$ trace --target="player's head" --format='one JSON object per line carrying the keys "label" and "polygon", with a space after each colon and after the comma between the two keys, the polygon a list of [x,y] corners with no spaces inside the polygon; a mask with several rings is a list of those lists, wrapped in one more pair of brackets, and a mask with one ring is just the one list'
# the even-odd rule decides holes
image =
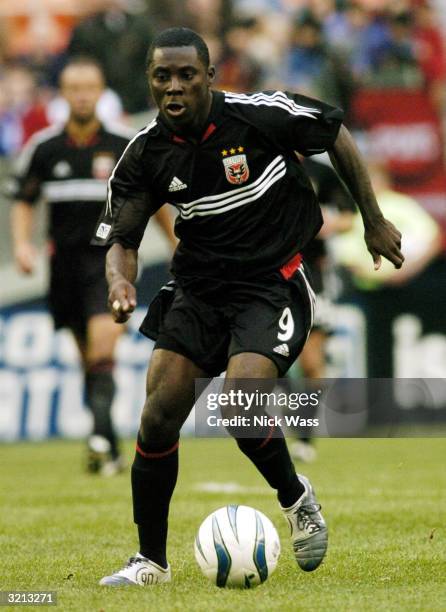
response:
{"label": "player's head", "polygon": [[66,65],[62,71],[60,77],[60,86],[62,95],[67,101],[69,105],[71,118],[79,122],[87,122],[94,118],[95,114],[96,105],[104,89],[104,77],[102,69],[99,63],[92,58],[80,56],[72,59]]}
{"label": "player's head", "polygon": [[147,73],[152,96],[159,109],[162,116],[171,127],[179,131],[197,128],[203,124],[209,112],[211,100],[210,87],[215,77],[215,68],[210,64],[208,46],[198,34],[187,28],[170,28],[160,33],[153,42],[149,50],[147,58]]}

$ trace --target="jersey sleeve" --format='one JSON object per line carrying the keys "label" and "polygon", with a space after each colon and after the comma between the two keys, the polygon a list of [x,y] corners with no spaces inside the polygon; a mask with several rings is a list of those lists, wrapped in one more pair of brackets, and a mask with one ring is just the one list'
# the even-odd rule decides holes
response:
{"label": "jersey sleeve", "polygon": [[150,192],[150,182],[147,178],[147,170],[142,159],[143,149],[143,139],[138,140],[138,134],[129,144],[114,169],[108,184],[107,199],[97,225],[91,244],[99,246],[109,246],[115,243],[119,243],[126,248],[138,249],[144,234],[149,219],[160,207],[162,203],[157,203],[156,199]]}
{"label": "jersey sleeve", "polygon": [[267,91],[254,94],[225,94],[225,102],[236,107],[238,113],[250,123],[254,124],[277,146],[287,150],[296,151],[305,156],[322,153],[333,147],[343,120],[344,113],[341,109],[315,99],[302,95],[285,91]]}
{"label": "jersey sleeve", "polygon": [[41,189],[45,174],[45,161],[41,146],[35,145],[32,138],[27,146],[25,146],[15,162],[13,169],[13,173],[8,185],[8,194],[13,200],[20,201],[33,205],[39,200],[41,193]]}

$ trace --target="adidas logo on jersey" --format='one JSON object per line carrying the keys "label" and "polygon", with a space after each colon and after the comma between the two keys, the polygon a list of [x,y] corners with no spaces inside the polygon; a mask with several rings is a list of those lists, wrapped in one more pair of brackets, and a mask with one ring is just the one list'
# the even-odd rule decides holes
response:
{"label": "adidas logo on jersey", "polygon": [[181,180],[176,177],[174,177],[171,182],[168,190],[169,192],[173,192],[185,189],[187,188],[187,185],[181,181]]}
{"label": "adidas logo on jersey", "polygon": [[285,343],[282,344],[277,346],[273,348],[273,351],[283,356],[288,357],[289,357],[289,346]]}

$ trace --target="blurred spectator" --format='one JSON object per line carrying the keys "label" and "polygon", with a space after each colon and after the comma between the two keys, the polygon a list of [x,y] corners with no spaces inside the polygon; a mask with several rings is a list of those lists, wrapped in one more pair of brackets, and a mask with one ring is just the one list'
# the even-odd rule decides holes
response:
{"label": "blurred spectator", "polygon": [[159,32],[170,27],[180,27],[185,26],[188,18],[188,14],[185,2],[176,0],[144,0],[147,8],[147,12],[149,15],[153,32]]}
{"label": "blurred spectator", "polygon": [[408,12],[402,12],[388,15],[385,33],[380,45],[376,47],[370,71],[365,80],[368,85],[381,88],[388,87],[417,88],[423,85],[422,75],[415,54],[413,42],[413,23],[412,14]]}
{"label": "blurred spectator", "polygon": [[25,66],[16,65],[5,68],[0,78],[0,155],[14,155],[34,132],[48,125],[45,110],[45,102],[38,88],[34,74]]}
{"label": "blurred spectator", "polygon": [[94,57],[103,67],[106,77],[107,84],[118,93],[122,100],[124,108],[127,113],[136,113],[146,111],[148,106],[148,89],[145,71],[140,68],[145,65],[147,50],[153,39],[152,29],[147,13],[132,14],[126,10],[123,0],[96,0],[99,10],[93,15],[80,22],[74,29],[67,51],[68,56],[79,55],[88,55]]}
{"label": "blurred spectator", "polygon": [[426,3],[422,3],[415,8],[415,19],[413,35],[416,56],[425,81],[425,84],[435,108],[440,113],[444,107],[445,97],[446,61],[446,55],[441,32],[437,27],[435,21],[435,15],[431,7]]}
{"label": "blurred spectator", "polygon": [[182,25],[190,28],[196,31],[205,37],[210,36],[222,36],[230,26],[233,20],[232,7],[232,0],[185,0],[184,5],[186,12],[185,21]]}
{"label": "blurred spectator", "polygon": [[325,99],[331,103],[340,106],[348,110],[351,91],[351,80],[348,70],[337,53],[328,47],[324,37],[322,25],[313,14],[305,9],[298,17],[295,22],[291,37],[291,45],[284,63],[284,84],[287,89],[295,90]]}
{"label": "blurred spectator", "polygon": [[210,46],[212,51],[211,56],[217,68],[217,87],[229,91],[251,91],[256,89],[261,86],[261,77],[262,73],[260,65],[250,54],[249,50],[251,38],[256,27],[256,19],[250,18],[243,21],[238,22],[229,29],[223,39],[223,42],[218,48],[215,41]]}

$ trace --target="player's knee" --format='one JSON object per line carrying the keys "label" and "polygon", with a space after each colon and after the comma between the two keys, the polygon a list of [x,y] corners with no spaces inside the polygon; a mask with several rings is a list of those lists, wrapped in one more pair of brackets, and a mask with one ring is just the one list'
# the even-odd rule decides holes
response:
{"label": "player's knee", "polygon": [[140,433],[144,441],[148,443],[152,441],[156,442],[157,444],[164,443],[168,444],[178,439],[181,426],[181,422],[176,415],[170,403],[164,400],[155,394],[149,394],[146,400],[141,419]]}
{"label": "player's knee", "polygon": [[114,346],[108,346],[108,343],[104,343],[102,346],[99,342],[98,344],[88,345],[86,351],[86,360],[88,364],[92,364],[104,362],[112,362],[114,358]]}
{"label": "player's knee", "polygon": [[302,367],[305,377],[310,379],[323,377],[324,367],[324,363],[323,359],[315,358],[309,358],[306,362],[303,368]]}

